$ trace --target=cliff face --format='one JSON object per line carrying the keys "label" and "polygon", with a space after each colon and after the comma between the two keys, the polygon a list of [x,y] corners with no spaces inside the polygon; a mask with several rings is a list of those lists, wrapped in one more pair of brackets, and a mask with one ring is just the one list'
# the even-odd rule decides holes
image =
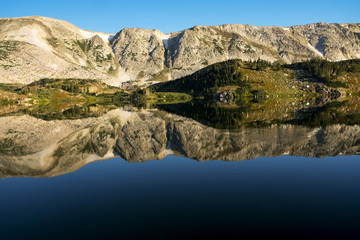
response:
{"label": "cliff face", "polygon": [[[288,27],[257,27],[249,25],[231,24],[210,27],[206,26],[196,26],[190,29],[165,35],[155,30],[149,35],[150,30],[132,29],[125,29],[116,35],[113,41],[113,49],[121,59],[121,66],[128,70],[136,80],[152,79],[157,80],[161,74],[161,80],[174,79],[190,74],[210,64],[231,59],[255,60],[259,58],[273,62],[278,61],[290,63],[317,57],[335,61],[356,58],[360,58],[360,24],[335,24],[317,23],[307,25]],[[145,48],[138,43],[139,39],[144,43],[151,46],[157,54],[146,57],[141,61],[132,56],[148,56],[144,52],[148,52],[149,46]],[[141,70],[135,67],[140,64]]]}
{"label": "cliff face", "polygon": [[156,111],[148,111],[132,112],[118,109],[112,111],[101,117],[75,120],[46,121],[27,116],[0,117],[0,177],[30,176],[37,177],[48,177],[72,172],[93,161],[100,160],[113,157],[115,152],[130,162],[141,162],[154,159],[161,159],[170,153],[199,160],[217,160],[237,161],[259,157],[286,155],[317,157],[358,154],[360,150],[360,127],[356,125],[350,126],[337,124],[325,127],[311,128],[293,125],[275,125],[264,128],[249,128],[238,130],[220,130],[205,126],[193,120],[175,115]]}
{"label": "cliff face", "polygon": [[123,81],[128,79],[119,64],[112,51],[109,40],[113,35],[87,31],[80,29],[65,21],[42,17],[24,17],[22,18],[0,18],[0,81],[8,83],[18,83],[27,84],[42,78],[69,78],[92,79],[100,79],[109,84],[114,85],[118,85]]}
{"label": "cliff face", "polygon": [[115,55],[118,59],[120,64],[131,78],[136,80],[147,79],[155,76],[165,69],[164,60],[165,49],[162,39],[166,38],[166,35],[157,30],[151,30],[135,28],[129,29],[125,28],[115,36],[112,41],[112,45]]}
{"label": "cliff face", "polygon": [[249,25],[229,24],[218,26],[198,26],[175,33],[165,34],[157,30],[150,30],[135,28],[125,28],[115,35],[86,31],[79,28],[65,21],[42,17],[24,17],[22,18],[0,18],[0,82],[17,83],[26,84],[44,78],[63,78],[100,79],[109,84],[117,86],[128,80],[139,80],[141,85],[150,79],[156,82],[175,79],[192,73],[210,64],[231,59],[255,60],[259,58],[270,61],[279,61],[287,63],[295,62],[317,57],[335,61],[356,58],[360,58],[360,24],[335,24],[319,23],[289,27],[257,27]]}

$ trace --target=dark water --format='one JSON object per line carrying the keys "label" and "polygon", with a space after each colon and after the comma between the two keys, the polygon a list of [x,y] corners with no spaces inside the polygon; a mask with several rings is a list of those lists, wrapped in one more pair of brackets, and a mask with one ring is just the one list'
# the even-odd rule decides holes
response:
{"label": "dark water", "polygon": [[[25,239],[260,239],[268,238],[283,239],[360,239],[360,112],[357,98],[336,102],[285,99],[285,98],[235,107],[212,102],[192,102],[180,104],[165,104],[157,109],[105,108],[97,106],[67,110],[61,113],[36,110],[24,114],[0,116],[0,240]],[[120,157],[108,160],[114,154]]]}
{"label": "dark water", "polygon": [[199,162],[182,157],[168,156],[162,160],[139,163],[129,163],[120,158],[91,163],[74,172],[51,178],[10,178],[0,180],[0,231],[0,239],[243,239],[251,239],[257,237],[272,237],[292,239],[359,239],[360,209],[359,205],[360,195],[360,156],[348,156],[326,157],[321,159],[289,156],[259,158],[249,161],[233,162],[215,161]]}

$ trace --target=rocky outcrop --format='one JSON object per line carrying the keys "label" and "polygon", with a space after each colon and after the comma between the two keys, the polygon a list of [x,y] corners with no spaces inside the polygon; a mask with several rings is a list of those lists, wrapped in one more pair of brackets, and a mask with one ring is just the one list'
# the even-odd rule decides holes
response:
{"label": "rocky outcrop", "polygon": [[321,22],[317,23],[299,26],[295,26],[290,28],[294,35],[308,42],[310,48],[321,57],[334,61],[344,60],[349,59],[356,58],[360,58],[359,52],[360,26],[359,24],[329,24]]}
{"label": "rocky outcrop", "polygon": [[0,18],[0,82],[27,84],[43,78],[67,78],[90,79],[99,79],[111,85],[117,86],[129,78],[124,73],[112,51],[109,40],[113,35],[87,31],[80,29],[65,21],[42,17],[24,17],[22,18]]}
{"label": "rocky outcrop", "polygon": [[42,17],[25,17],[21,18],[0,18],[0,82],[17,83],[26,84],[44,78],[62,78],[99,79],[111,85],[118,86],[129,80],[139,81],[138,84],[148,84],[147,80],[157,82],[175,79],[190,74],[211,64],[231,59],[253,60],[262,59],[273,62],[278,61],[288,63],[300,61],[316,57],[335,61],[360,57],[360,29],[359,24],[335,24],[319,23],[289,27],[257,27],[249,25],[235,24],[229,24],[218,26],[198,26],[175,33],[165,34],[157,30],[151,30],[135,28],[125,28],[115,35],[83,30],[65,21]]}
{"label": "rocky outcrop", "polygon": [[[211,64],[231,59],[253,60],[262,59],[273,62],[278,61],[288,63],[301,61],[317,57],[333,61],[360,58],[360,28],[358,24],[337,24],[317,23],[307,25],[288,27],[257,27],[249,25],[235,24],[229,24],[218,26],[198,26],[178,32],[165,35],[155,30],[144,30],[136,28],[123,30],[114,37],[113,48],[120,60],[121,66],[125,68],[134,80],[145,80],[166,72],[169,79],[175,79],[192,73]],[[149,49],[156,49],[156,57],[147,57]],[[141,60],[135,61],[133,56],[141,56]],[[141,70],[135,67],[141,63]],[[140,38],[143,44],[139,45]],[[159,59],[164,50],[164,55]],[[156,67],[154,72],[154,63]]]}
{"label": "rocky outcrop", "polygon": [[152,78],[161,72],[165,70],[164,60],[165,48],[165,43],[161,40],[167,37],[166,35],[157,30],[151,30],[135,28],[130,29],[126,28],[117,33],[112,42],[112,46],[116,57],[121,65],[129,76],[133,79],[139,80]]}

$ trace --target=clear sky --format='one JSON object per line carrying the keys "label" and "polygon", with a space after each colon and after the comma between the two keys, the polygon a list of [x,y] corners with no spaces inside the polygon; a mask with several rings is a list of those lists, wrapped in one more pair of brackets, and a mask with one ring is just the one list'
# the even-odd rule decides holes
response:
{"label": "clear sky", "polygon": [[156,28],[166,33],[182,30],[197,25],[217,25],[231,23],[251,24],[257,26],[285,26],[305,24],[314,22],[343,23],[353,22],[360,23],[360,0],[343,0],[339,1],[329,0],[325,1],[307,0],[295,1],[257,0],[240,1],[230,0],[202,0],[162,1],[140,0],[118,1],[108,0],[99,1],[65,0],[59,1],[19,0],[15,1],[1,0],[0,17],[14,17],[40,15],[65,20],[83,29],[111,33],[115,33],[125,27],[136,27],[152,29]]}

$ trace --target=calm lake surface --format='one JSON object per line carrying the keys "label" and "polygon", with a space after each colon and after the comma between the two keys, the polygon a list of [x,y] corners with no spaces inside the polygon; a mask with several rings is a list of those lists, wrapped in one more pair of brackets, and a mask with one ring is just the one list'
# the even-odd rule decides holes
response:
{"label": "calm lake surface", "polygon": [[169,156],[160,161],[151,161],[143,163],[129,163],[120,158],[92,163],[75,172],[52,178],[14,178],[0,180],[1,198],[1,218],[0,222],[2,239],[98,239],[103,238],[142,239],[233,238],[264,236],[270,236],[298,238],[315,238],[320,237],[344,239],[355,239],[359,236],[360,212],[359,204],[360,194],[360,156],[328,157],[321,159],[288,156],[261,158],[249,161],[235,162],[214,161],[200,162],[181,157]]}
{"label": "calm lake surface", "polygon": [[[318,107],[296,108],[291,102],[281,103],[269,101],[265,104],[272,104],[268,109],[261,107],[244,110],[189,103],[180,106],[168,105],[153,110],[115,109],[104,111],[94,108],[99,114],[91,115],[91,110],[71,111],[62,115],[60,119],[53,119],[54,115],[45,115],[41,113],[7,115],[0,117],[0,239],[217,239],[246,239],[272,237],[280,239],[359,239],[360,231],[360,127],[358,121],[360,114],[345,103],[337,103]],[[79,113],[90,115],[78,117]]]}

